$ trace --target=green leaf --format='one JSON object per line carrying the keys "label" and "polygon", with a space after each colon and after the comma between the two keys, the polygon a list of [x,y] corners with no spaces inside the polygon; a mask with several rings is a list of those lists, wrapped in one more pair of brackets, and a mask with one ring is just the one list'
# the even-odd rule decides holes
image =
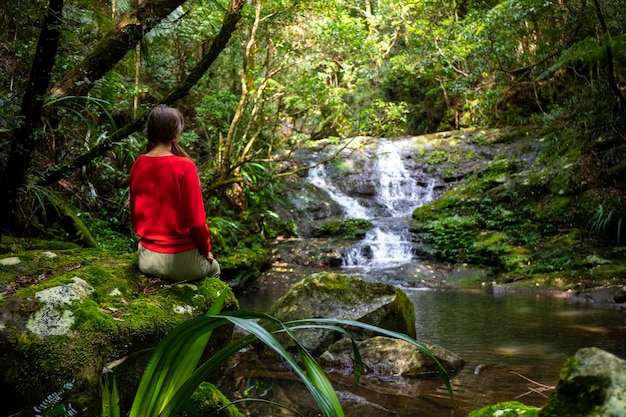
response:
{"label": "green leaf", "polygon": [[294,323],[327,323],[335,325],[352,326],[357,327],[379,333],[391,337],[405,341],[416,347],[434,361],[437,367],[449,393],[454,402],[454,395],[447,370],[443,366],[432,352],[427,346],[423,345],[407,335],[402,333],[396,332],[375,326],[369,324],[351,320],[331,319],[315,318],[317,319],[307,319],[284,323],[286,326],[290,326]]}
{"label": "green leaf", "polygon": [[[146,417],[159,415],[174,395],[190,376],[198,364],[212,333],[213,328],[202,326],[203,322],[196,320],[190,320],[173,329],[159,344],[155,350],[142,377],[129,417]],[[207,314],[218,312],[222,307],[228,293],[224,290],[214,302]]]}
{"label": "green leaf", "polygon": [[114,375],[112,371],[105,371],[101,377],[103,386],[101,387],[102,399],[102,408],[101,417],[120,417],[119,396]]}

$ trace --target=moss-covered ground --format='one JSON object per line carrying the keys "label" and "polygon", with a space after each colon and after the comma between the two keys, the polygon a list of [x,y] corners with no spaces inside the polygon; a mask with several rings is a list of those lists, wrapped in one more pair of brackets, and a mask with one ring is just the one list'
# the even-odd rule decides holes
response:
{"label": "moss-covered ground", "polygon": [[[87,408],[95,413],[98,407],[99,375],[105,365],[126,358],[119,370],[118,382],[122,393],[122,403],[127,407],[149,355],[140,351],[153,347],[176,325],[188,319],[205,313],[220,292],[229,291],[224,310],[238,309],[238,303],[229,286],[219,279],[209,278],[200,281],[175,284],[144,276],[136,267],[136,254],[95,248],[84,248],[65,242],[11,239],[4,237],[1,245],[0,268],[0,389],[11,401],[4,410],[17,412],[37,404],[69,382],[73,382],[73,389],[65,395],[75,407]],[[232,327],[213,333],[211,351],[231,341]],[[55,294],[68,295],[67,299],[48,303],[43,295],[52,289],[58,289]],[[77,282],[89,289],[80,299],[70,290]]]}

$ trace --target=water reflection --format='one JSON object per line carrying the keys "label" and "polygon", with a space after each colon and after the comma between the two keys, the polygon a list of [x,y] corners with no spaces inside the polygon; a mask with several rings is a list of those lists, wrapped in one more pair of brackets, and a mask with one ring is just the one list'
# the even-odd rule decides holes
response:
{"label": "water reflection", "polygon": [[493,363],[513,365],[518,364],[533,364],[543,376],[548,372],[555,376],[566,358],[582,347],[596,346],[621,357],[626,357],[626,322],[623,314],[612,310],[595,308],[589,305],[575,304],[566,299],[536,294],[494,294],[488,291],[414,291],[406,290],[415,305],[418,338],[440,345],[454,351],[464,357],[469,366]]}

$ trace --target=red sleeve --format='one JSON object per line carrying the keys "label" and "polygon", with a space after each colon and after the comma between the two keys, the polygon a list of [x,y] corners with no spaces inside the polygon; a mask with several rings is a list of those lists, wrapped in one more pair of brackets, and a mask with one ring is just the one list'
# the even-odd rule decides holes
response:
{"label": "red sleeve", "polygon": [[209,230],[206,221],[206,217],[199,178],[195,165],[192,165],[184,177],[182,186],[184,199],[187,203],[184,207],[186,220],[191,233],[200,253],[206,257],[211,249]]}
{"label": "red sleeve", "polygon": [[136,223],[135,218],[135,209],[136,205],[135,204],[136,200],[135,198],[133,181],[134,177],[135,166],[133,163],[129,177],[129,184],[130,202],[130,206],[131,222],[134,230],[138,229]]}

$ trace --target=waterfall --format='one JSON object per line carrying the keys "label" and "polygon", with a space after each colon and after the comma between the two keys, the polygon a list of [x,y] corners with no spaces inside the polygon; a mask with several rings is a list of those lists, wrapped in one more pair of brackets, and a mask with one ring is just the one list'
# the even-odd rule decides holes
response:
{"label": "waterfall", "polygon": [[376,192],[369,204],[362,204],[363,196],[350,196],[340,188],[338,184],[333,184],[325,165],[320,165],[309,171],[308,182],[324,190],[333,201],[343,208],[345,218],[360,218],[370,220],[374,226],[359,243],[343,251],[342,256],[344,268],[361,267],[374,268],[401,265],[409,262],[415,258],[415,245],[408,230],[412,211],[417,207],[432,200],[434,196],[435,179],[425,178],[423,173],[408,169],[406,163],[412,151],[412,142],[406,139],[398,140],[379,139],[374,146],[367,171]]}
{"label": "waterfall", "polygon": [[386,207],[392,216],[401,216],[410,215],[415,208],[424,203],[432,200],[433,196],[434,183],[432,179],[427,187],[418,185],[416,179],[412,178],[401,157],[411,150],[407,141],[397,141],[381,140],[377,148],[376,159],[376,165],[379,176],[379,185],[377,189],[377,201]]}
{"label": "waterfall", "polygon": [[367,209],[360,205],[360,204],[357,200],[346,195],[328,179],[327,173],[324,169],[324,165],[318,165],[318,166],[309,170],[308,178],[308,182],[316,186],[321,189],[325,190],[332,200],[336,202],[344,211],[345,216],[348,218],[360,218],[367,219],[369,215]]}

